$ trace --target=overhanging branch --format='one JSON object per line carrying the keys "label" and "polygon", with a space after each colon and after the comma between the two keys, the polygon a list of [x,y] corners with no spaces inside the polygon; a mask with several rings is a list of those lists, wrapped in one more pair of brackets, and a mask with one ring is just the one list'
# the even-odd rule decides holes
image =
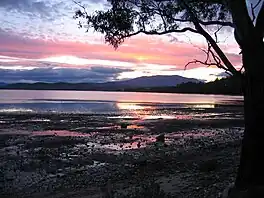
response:
{"label": "overhanging branch", "polygon": [[133,36],[137,35],[141,33],[148,35],[162,35],[172,33],[181,33],[189,31],[194,33],[198,33],[198,31],[196,31],[196,30],[189,27],[185,27],[187,28],[179,29],[167,30],[160,32],[156,31],[152,31],[140,30],[136,32],[129,34],[128,33],[125,37],[124,35],[124,38]]}
{"label": "overhanging branch", "polygon": [[151,35],[163,35],[173,33],[181,33],[189,31],[195,33],[199,33],[196,30],[189,27],[185,27],[187,28],[178,29],[166,30],[162,31],[152,30],[148,30],[142,29],[135,32],[129,33],[130,32],[122,33],[114,33],[112,32],[108,34],[106,34],[106,42],[109,42],[116,50],[120,44],[127,38],[135,36],[142,33],[142,34]]}
{"label": "overhanging branch", "polygon": [[247,40],[249,40],[251,36],[255,35],[251,33],[255,32],[254,31],[254,25],[248,13],[247,4],[246,6],[246,1],[236,0],[230,0],[228,1],[227,1],[231,11],[234,24],[235,24],[235,28],[236,36],[235,34],[236,39],[240,46]]}
{"label": "overhanging branch", "polygon": [[258,16],[256,20],[256,26],[255,26],[259,34],[262,38],[263,40],[264,34],[264,3],[263,1],[262,6],[259,12]]}
{"label": "overhanging branch", "polygon": [[[164,18],[164,16],[170,19],[175,21],[176,22],[189,23],[187,22],[192,23],[192,21],[188,19],[176,18],[175,19],[172,15],[166,14],[168,13],[163,11],[161,7],[163,1],[161,0],[159,0],[157,5],[156,6],[153,0],[153,4],[151,6],[154,8],[149,8],[151,7],[147,8],[151,10],[154,12],[162,18]],[[199,22],[201,24],[205,26],[213,25],[217,25],[226,26],[234,28],[234,24],[232,22],[228,21],[222,21],[216,20],[204,21],[197,18],[197,19]],[[131,3],[135,5],[140,9],[142,8],[141,4],[136,4],[135,2],[137,1],[128,1]]]}
{"label": "overhanging branch", "polygon": [[260,4],[262,0],[258,0],[258,2],[254,5],[255,4],[251,3],[251,7],[252,19],[253,24],[256,18],[255,11],[255,10],[259,5]]}
{"label": "overhanging branch", "polygon": [[[205,26],[213,25],[217,25],[226,26],[234,28],[234,24],[232,22],[224,21],[205,21],[199,20],[197,19],[199,23]],[[174,21],[179,22],[193,22],[190,20],[180,19],[178,18],[173,18]]]}
{"label": "overhanging branch", "polygon": [[214,50],[218,55],[222,62],[223,62],[224,66],[227,70],[228,71],[234,75],[241,75],[241,73],[235,69],[235,68],[218,45],[217,44],[215,40],[213,39],[211,35],[206,32],[199,22],[198,18],[195,13],[193,13],[192,9],[191,9],[185,1],[186,0],[182,0],[183,4],[190,15],[194,25],[199,34],[201,34],[210,44]]}
{"label": "overhanging branch", "polygon": [[[162,12],[158,12],[159,15],[163,17],[162,19],[164,28],[157,27],[152,30],[146,30],[145,25],[143,19],[143,25],[138,27],[139,30],[134,32],[133,27],[133,23],[135,20],[132,16],[131,21],[132,20],[131,24],[128,16],[127,20],[123,19],[124,21],[128,21],[129,25],[128,28],[119,29],[119,24],[115,17],[111,18],[113,14],[112,12],[104,14],[104,12],[100,15],[106,22],[106,28],[104,25],[98,24],[97,18],[93,19],[85,11],[83,14],[84,17],[88,18],[88,23],[93,24],[90,26],[96,29],[105,34],[105,41],[111,44],[116,48],[123,42],[125,38],[131,37],[140,34],[140,33],[148,35],[163,35],[173,33],[182,33],[187,31],[200,34],[210,43],[210,46],[219,57],[215,56],[211,51],[210,54],[215,63],[210,62],[210,65],[214,64],[220,68],[224,69],[230,72],[235,75],[241,72],[237,71],[217,44],[217,35],[215,41],[213,38],[204,28],[204,26],[211,25],[216,25],[233,27],[233,23],[229,22],[221,21],[204,21],[200,20],[198,16],[193,11],[185,1],[186,0],[181,0],[185,6],[191,18],[186,19],[178,17],[172,14],[164,14],[164,9]],[[193,23],[188,27],[180,29],[176,29],[179,27],[177,22],[186,22]],[[172,24],[171,26],[167,27],[168,19],[170,19]],[[110,16],[110,22],[114,19],[114,23],[107,23]],[[137,16],[138,11],[133,16]],[[156,15],[151,12],[151,16]],[[157,11],[155,6],[152,8]],[[172,23],[174,19],[175,23]],[[122,6],[120,9],[123,10]],[[159,6],[157,9],[160,10]],[[79,4],[75,2],[77,4],[80,6]],[[85,8],[81,6],[85,10]],[[172,17],[174,18],[172,21]],[[121,26],[123,25],[121,22]],[[238,1],[240,0],[233,0]],[[122,21],[122,19],[119,20]],[[127,23],[124,24],[127,25]]]}
{"label": "overhanging branch", "polygon": [[231,22],[217,21],[204,21],[198,20],[199,23],[206,26],[209,25],[215,25],[228,26],[233,28],[234,26],[235,25]]}
{"label": "overhanging branch", "polygon": [[81,8],[82,8],[85,15],[88,16],[88,14],[85,7],[79,2],[78,2],[74,0],[72,1]]}
{"label": "overhanging branch", "polygon": [[221,69],[223,69],[227,72],[230,70],[224,65],[222,63],[219,57],[213,52],[211,44],[208,41],[207,43],[208,45],[207,50],[199,48],[206,54],[206,59],[203,61],[195,59],[194,60],[189,62],[185,65],[185,69],[191,64],[196,64],[198,63],[204,65],[208,67],[213,66],[215,66]]}

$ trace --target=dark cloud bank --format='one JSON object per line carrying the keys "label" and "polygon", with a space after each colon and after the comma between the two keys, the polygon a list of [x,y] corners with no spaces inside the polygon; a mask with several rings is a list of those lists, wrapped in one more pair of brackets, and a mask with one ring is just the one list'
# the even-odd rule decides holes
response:
{"label": "dark cloud bank", "polygon": [[110,81],[116,79],[120,73],[128,71],[132,71],[127,69],[114,68],[98,67],[93,67],[89,69],[62,68],[37,68],[30,70],[20,70],[0,69],[0,82],[8,83],[25,82],[70,82],[74,83],[81,82],[90,82],[94,83]]}

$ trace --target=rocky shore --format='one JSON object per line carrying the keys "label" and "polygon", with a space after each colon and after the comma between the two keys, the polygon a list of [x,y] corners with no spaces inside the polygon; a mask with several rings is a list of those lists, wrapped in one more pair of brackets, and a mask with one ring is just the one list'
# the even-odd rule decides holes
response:
{"label": "rocky shore", "polygon": [[[243,132],[243,121],[241,117],[241,108],[232,109],[224,116],[218,112],[226,112],[226,109],[221,108],[212,110],[204,110],[196,117],[185,117],[174,119],[160,119],[138,120],[130,118],[121,118],[117,115],[51,114],[38,114],[32,113],[22,114],[0,114],[0,197],[113,197],[217,197],[229,183],[233,181],[239,160],[240,143]],[[164,134],[164,142],[157,137]]]}

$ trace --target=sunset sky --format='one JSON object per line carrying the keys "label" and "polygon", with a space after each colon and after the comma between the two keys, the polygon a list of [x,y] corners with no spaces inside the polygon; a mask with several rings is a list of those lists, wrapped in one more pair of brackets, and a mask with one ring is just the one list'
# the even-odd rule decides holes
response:
{"label": "sunset sky", "polygon": [[[208,80],[213,80],[224,71],[214,68],[207,68],[199,64],[191,65],[184,71],[184,65],[189,61],[196,59],[205,60],[205,55],[198,47],[205,47],[205,43],[203,38],[189,33],[164,36],[150,36],[140,35],[127,40],[121,47],[116,50],[104,42],[103,36],[92,31],[86,34],[84,29],[78,29],[77,21],[73,19],[74,12],[78,7],[70,0],[0,0],[0,75],[1,77],[0,82],[12,83],[13,82],[35,82],[39,81],[50,82],[64,81],[71,82],[100,82],[153,75],[179,75]],[[232,30],[224,29],[220,34],[220,46],[227,54],[232,63],[237,67],[241,66],[239,50],[233,39],[233,35]],[[106,9],[108,4],[103,0],[82,0],[90,12],[100,9]]]}

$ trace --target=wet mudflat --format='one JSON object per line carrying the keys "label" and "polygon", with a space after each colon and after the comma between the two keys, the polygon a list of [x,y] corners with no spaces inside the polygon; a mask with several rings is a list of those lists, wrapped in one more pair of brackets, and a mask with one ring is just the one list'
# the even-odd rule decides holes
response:
{"label": "wet mudflat", "polygon": [[[0,197],[99,197],[103,194],[110,194],[114,197],[144,197],[148,194],[154,193],[156,197],[216,197],[229,183],[233,181],[238,162],[240,145],[243,132],[242,106],[220,106],[212,108],[205,107],[193,108],[186,108],[176,112],[171,109],[163,109],[161,113],[156,114],[144,113],[145,109],[138,109],[130,114],[88,114],[17,112],[1,112],[0,117]],[[157,137],[164,137],[164,142]]]}

